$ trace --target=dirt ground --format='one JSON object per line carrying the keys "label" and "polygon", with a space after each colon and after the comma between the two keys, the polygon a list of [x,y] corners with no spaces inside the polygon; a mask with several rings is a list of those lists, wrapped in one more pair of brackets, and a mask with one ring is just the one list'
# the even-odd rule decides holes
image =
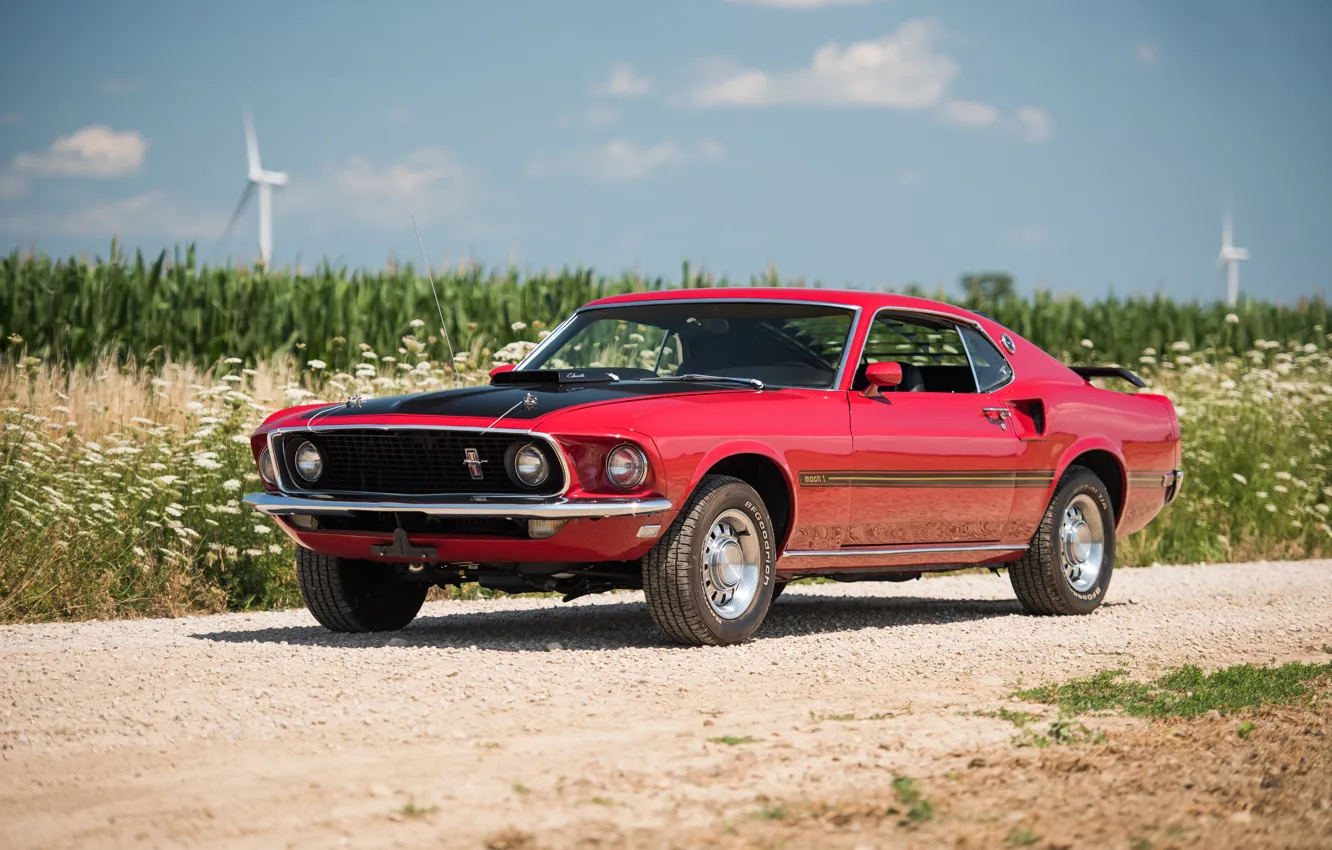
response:
{"label": "dirt ground", "polygon": [[1037,712],[1026,728],[1048,735],[1057,712],[1013,700],[1013,689],[1119,667],[1145,677],[1188,662],[1208,667],[1332,658],[1332,561],[1119,570],[1104,608],[1089,617],[1037,618],[1022,616],[1004,576],[968,575],[907,583],[795,586],[779,601],[759,636],[739,648],[690,649],[665,646],[652,629],[639,594],[614,594],[565,604],[544,598],[430,603],[415,624],[398,635],[346,636],[325,632],[303,611],[0,628],[0,847],[459,847],[470,848],[847,847],[1332,847],[1332,713],[1327,709],[1270,708],[1183,722],[1084,715],[1074,741],[1037,748],[1025,730],[995,715],[1002,708]]}

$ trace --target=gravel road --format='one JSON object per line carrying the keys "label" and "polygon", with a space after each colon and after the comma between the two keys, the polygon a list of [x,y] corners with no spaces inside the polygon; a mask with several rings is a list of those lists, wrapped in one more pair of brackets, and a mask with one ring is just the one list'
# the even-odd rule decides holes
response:
{"label": "gravel road", "polygon": [[8,847],[161,846],[418,846],[498,847],[575,846],[590,835],[631,828],[662,841],[754,810],[770,798],[846,796],[885,786],[894,775],[944,776],[985,751],[1010,747],[1012,725],[972,713],[1009,704],[1013,687],[1119,667],[1144,675],[1175,665],[1330,659],[1320,647],[1332,642],[1332,561],[1119,569],[1104,607],[1089,617],[1037,618],[1022,615],[1005,576],[963,575],[896,584],[796,585],[779,601],[756,639],[731,648],[676,648],[661,644],[637,592],[585,598],[568,605],[549,598],[430,603],[411,627],[395,635],[349,636],[324,632],[304,610],[174,619],[0,627],[0,844]]}

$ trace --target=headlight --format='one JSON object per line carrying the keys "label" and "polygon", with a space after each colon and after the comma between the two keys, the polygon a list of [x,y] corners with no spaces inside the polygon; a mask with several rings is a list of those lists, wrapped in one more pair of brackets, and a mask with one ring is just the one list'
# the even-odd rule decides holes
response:
{"label": "headlight", "polygon": [[613,485],[624,490],[631,490],[641,486],[647,477],[648,467],[647,459],[641,449],[624,443],[612,450],[607,457],[606,466],[607,476]]}
{"label": "headlight", "polygon": [[274,485],[278,484],[277,475],[277,470],[269,449],[266,445],[262,450],[258,462],[258,467],[260,476],[266,483]]}
{"label": "headlight", "polygon": [[297,473],[308,482],[314,482],[318,480],[323,471],[323,463],[321,455],[313,443],[306,441],[297,448],[294,457],[294,462]]}
{"label": "headlight", "polygon": [[550,470],[549,463],[544,453],[533,444],[525,444],[512,455],[511,468],[514,476],[522,485],[534,488],[539,486],[547,480]]}

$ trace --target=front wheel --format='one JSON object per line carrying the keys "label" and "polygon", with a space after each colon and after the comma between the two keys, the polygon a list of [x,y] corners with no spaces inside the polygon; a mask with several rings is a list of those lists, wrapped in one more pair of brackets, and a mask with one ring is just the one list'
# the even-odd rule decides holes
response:
{"label": "front wheel", "polygon": [[1101,603],[1108,589],[1115,559],[1115,514],[1106,486],[1094,472],[1079,466],[1070,466],[1063,476],[1028,549],[1021,559],[1008,565],[1010,581],[1021,604],[1028,613],[1043,615],[1091,614]]}
{"label": "front wheel", "polygon": [[769,609],[774,590],[775,542],[769,513],[757,492],[742,480],[727,476],[706,476],[663,536],[642,560],[642,580],[649,611],[656,625],[672,640],[689,645],[728,645],[742,642],[760,627]]}
{"label": "front wheel", "polygon": [[393,565],[322,555],[298,546],[296,568],[300,591],[308,609],[321,625],[335,632],[372,632],[400,630],[410,623],[420,610],[429,589],[425,583],[403,581],[392,573]]}

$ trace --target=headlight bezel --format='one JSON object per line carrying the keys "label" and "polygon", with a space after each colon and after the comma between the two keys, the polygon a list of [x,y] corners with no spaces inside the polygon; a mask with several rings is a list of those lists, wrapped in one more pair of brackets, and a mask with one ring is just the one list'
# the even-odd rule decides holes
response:
{"label": "headlight bezel", "polygon": [[[320,480],[325,469],[325,462],[319,449],[312,441],[306,440],[297,446],[291,456],[292,467],[301,480],[310,484],[315,484]],[[314,468],[314,475],[308,475],[303,465],[312,464]],[[302,460],[302,455],[307,449],[314,454],[313,460],[307,458]]]}
{"label": "headlight bezel", "polygon": [[[650,464],[647,456],[643,449],[631,443],[625,442],[617,445],[607,452],[605,463],[606,478],[612,486],[621,491],[630,491],[642,488],[647,481],[650,470]],[[622,453],[629,456],[617,464],[622,468],[628,467],[630,471],[627,475],[618,475],[611,470],[616,464],[616,456]]]}
{"label": "headlight bezel", "polygon": [[[506,453],[505,468],[510,478],[521,487],[530,490],[537,490],[549,482],[554,463],[547,450],[535,442],[514,442]],[[539,461],[538,474],[531,480],[518,470],[521,457]]]}
{"label": "headlight bezel", "polygon": [[277,466],[269,446],[265,445],[262,449],[257,462],[258,468],[258,472],[262,481],[266,484],[276,486],[279,484]]}

